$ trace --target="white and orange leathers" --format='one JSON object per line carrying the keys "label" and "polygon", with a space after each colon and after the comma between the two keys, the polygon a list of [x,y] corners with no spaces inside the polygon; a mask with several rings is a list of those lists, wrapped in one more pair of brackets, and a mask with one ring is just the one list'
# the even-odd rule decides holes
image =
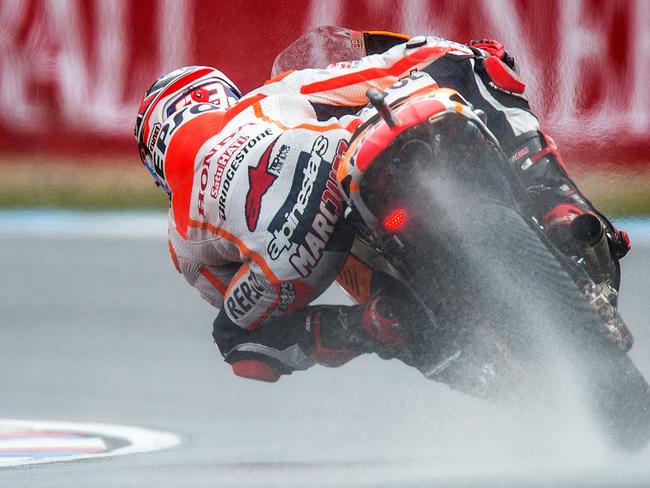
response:
{"label": "white and orange leathers", "polygon": [[358,106],[366,104],[365,91],[371,87],[383,89],[445,54],[472,55],[467,47],[437,38],[418,38],[381,54],[319,70],[305,70],[286,73],[242,98],[236,106],[224,113],[209,104],[196,104],[179,111],[167,120],[153,149],[154,157],[161,161],[172,193],[169,217],[170,250],[177,268],[208,302],[218,308],[223,308],[234,323],[245,329],[253,329],[276,317],[307,305],[332,283],[347,257],[351,240],[341,228],[344,202],[335,178],[336,166],[359,119],[351,116],[319,122],[312,104]]}

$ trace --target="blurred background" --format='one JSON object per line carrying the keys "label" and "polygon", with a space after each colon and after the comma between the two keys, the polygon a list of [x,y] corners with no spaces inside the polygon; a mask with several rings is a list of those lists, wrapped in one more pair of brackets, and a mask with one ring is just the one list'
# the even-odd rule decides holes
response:
{"label": "blurred background", "polygon": [[[140,164],[132,131],[141,96],[157,77],[181,65],[204,64],[219,67],[246,92],[268,80],[275,56],[304,33],[319,25],[338,25],[360,30],[391,30],[412,35],[433,34],[464,42],[486,36],[500,40],[518,61],[532,107],[559,146],[569,170],[588,197],[631,234],[635,249],[623,263],[624,288],[620,306],[638,341],[631,355],[650,378],[650,330],[647,326],[650,255],[650,219],[650,203],[650,0],[0,0],[0,265],[4,278],[0,280],[0,418],[45,419],[137,425],[176,433],[184,439],[182,447],[162,453],[98,463],[72,463],[28,469],[0,470],[0,486],[60,487],[115,486],[324,486],[406,486],[405,480],[440,480],[439,487],[472,475],[483,481],[472,486],[504,486],[503,479],[527,472],[528,484],[515,479],[509,486],[539,486],[539,476],[588,476],[582,486],[615,486],[625,474],[631,486],[648,486],[648,455],[632,464],[598,445],[597,436],[570,412],[538,420],[495,409],[428,382],[416,370],[368,355],[339,370],[318,368],[283,379],[274,386],[235,378],[218,353],[210,335],[215,311],[174,272],[165,241],[167,199]],[[347,303],[333,286],[320,300],[326,303]]]}
{"label": "blurred background", "polygon": [[487,36],[500,40],[514,55],[527,82],[527,94],[542,123],[556,139],[573,176],[597,205],[616,215],[643,215],[650,211],[648,192],[650,151],[650,14],[650,0],[289,0],[242,0],[235,2],[189,0],[0,0],[0,207],[129,208],[166,208],[165,197],[154,189],[137,157],[132,131],[139,99],[154,79],[176,67],[191,64],[208,64],[224,70],[245,92],[268,80],[275,55],[301,35],[317,25],[340,25],[361,30],[390,30],[411,34],[433,34],[463,42]]}

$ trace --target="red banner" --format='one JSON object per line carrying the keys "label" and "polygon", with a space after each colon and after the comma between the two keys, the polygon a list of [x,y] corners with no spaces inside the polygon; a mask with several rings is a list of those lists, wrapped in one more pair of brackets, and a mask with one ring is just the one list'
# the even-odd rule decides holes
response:
{"label": "red banner", "polygon": [[409,34],[432,34],[461,41],[488,36],[498,39],[515,55],[527,84],[527,94],[543,125],[555,136],[565,154],[585,160],[643,162],[650,159],[650,0],[338,0],[242,0],[235,2],[192,0],[0,0],[0,149],[4,152],[50,152],[79,154],[135,152],[132,129],[140,96],[156,77],[176,67],[195,63],[218,66],[246,91],[267,80],[274,57],[301,34],[318,25],[342,25],[356,29],[400,31]]}

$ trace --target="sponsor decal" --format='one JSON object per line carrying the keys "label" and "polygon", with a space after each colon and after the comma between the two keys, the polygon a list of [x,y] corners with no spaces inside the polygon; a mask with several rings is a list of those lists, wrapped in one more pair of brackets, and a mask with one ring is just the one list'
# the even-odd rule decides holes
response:
{"label": "sponsor decal", "polygon": [[295,301],[296,297],[295,286],[290,282],[284,282],[280,284],[280,298],[281,300],[278,306],[278,310],[282,312],[286,311]]}
{"label": "sponsor decal", "polygon": [[152,151],[155,144],[160,133],[161,128],[161,124],[157,122],[156,124],[155,122],[153,129],[152,128],[152,133],[148,147],[150,151]]}
{"label": "sponsor decal", "polygon": [[308,230],[310,219],[305,213],[314,209],[318,206],[319,195],[313,192],[314,186],[317,180],[326,180],[329,167],[321,164],[329,145],[328,139],[320,135],[315,141],[309,153],[302,151],[299,156],[289,194],[285,202],[274,217],[267,230],[273,235],[267,247],[268,254],[272,260],[278,259],[283,252],[303,240]]}
{"label": "sponsor decal", "polygon": [[256,229],[261,209],[262,198],[278,177],[286,161],[286,158],[289,151],[289,146],[282,144],[279,148],[274,158],[270,159],[280,135],[266,148],[257,166],[248,168],[249,180],[249,189],[246,196],[245,211],[246,220],[249,231],[252,232]]}
{"label": "sponsor decal", "polygon": [[488,80],[488,86],[494,90],[504,93],[511,96],[517,97],[523,100],[527,100],[523,94],[519,93],[513,92],[497,85],[492,80]]}
{"label": "sponsor decal", "polygon": [[203,159],[201,165],[200,180],[200,184],[199,191],[197,199],[197,209],[200,216],[205,217],[205,208],[204,204],[205,196],[205,192],[208,182],[208,173],[211,163],[211,159],[217,151],[218,149],[216,146],[209,151]]}
{"label": "sponsor decal", "polygon": [[284,282],[279,284],[279,303],[277,300],[272,307],[260,317],[259,321],[260,323],[267,322],[284,314],[287,310],[296,300],[296,295],[295,288],[292,282]]}
{"label": "sponsor decal", "polygon": [[338,144],[335,158],[332,164],[324,190],[321,196],[317,211],[302,243],[299,244],[295,252],[290,256],[289,260],[293,268],[303,277],[309,276],[321,258],[323,251],[332,235],[335,225],[344,209],[343,196],[336,182],[336,173],[341,159],[348,146],[346,140],[341,140]]}
{"label": "sponsor decal", "polygon": [[175,114],[170,121],[166,123],[161,127],[156,141],[153,145],[152,158],[153,166],[155,171],[161,178],[165,179],[164,170],[164,161],[166,150],[172,135],[183,123],[205,112],[219,110],[214,105],[206,103],[196,104],[181,111]]}
{"label": "sponsor decal", "polygon": [[210,191],[210,195],[213,199],[217,199],[219,189],[221,188],[221,184],[225,168],[235,152],[245,143],[249,140],[249,136],[245,135],[241,135],[235,138],[236,133],[235,132],[219,143],[217,150],[230,143],[218,158],[216,164],[217,164],[213,178],[213,182]]}
{"label": "sponsor decal", "polygon": [[245,280],[244,280],[235,287],[226,301],[226,306],[229,314],[232,319],[237,320],[245,316],[255,305],[263,295],[266,286],[260,280],[258,276],[250,272]]}
{"label": "sponsor decal", "polygon": [[278,152],[271,162],[269,170],[272,174],[279,175],[283,168],[286,162],[286,158],[290,148],[288,145],[282,144],[279,149]]}
{"label": "sponsor decal", "polygon": [[167,110],[172,113],[196,102],[204,101],[217,106],[222,110],[226,110],[236,104],[238,97],[228,85],[217,78],[211,78],[201,82],[200,84],[194,85],[192,91],[188,93],[185,91],[174,100],[170,102],[170,108]]}
{"label": "sponsor decal", "polygon": [[[249,152],[253,148],[263,139],[273,134],[272,129],[268,128],[263,132],[252,138],[249,138],[245,145],[243,142],[238,146],[238,150],[228,167],[223,173],[223,176],[218,196],[218,210],[219,216],[222,220],[226,220],[225,211],[226,203],[228,195],[232,182],[237,170]],[[237,150],[233,148],[233,152]]]}
{"label": "sponsor decal", "polygon": [[217,160],[217,167],[213,179],[213,183],[209,194],[216,199],[217,191],[220,185],[222,176],[226,165],[236,150],[240,148],[249,138],[248,136],[242,136],[236,137],[238,132],[246,125],[253,125],[251,124],[246,124],[224,138],[205,155],[201,164],[199,187],[199,191],[197,199],[197,208],[200,215],[205,218],[205,193],[209,179],[209,170],[211,165],[212,159],[216,153],[223,149],[224,146],[230,144],[222,153]]}

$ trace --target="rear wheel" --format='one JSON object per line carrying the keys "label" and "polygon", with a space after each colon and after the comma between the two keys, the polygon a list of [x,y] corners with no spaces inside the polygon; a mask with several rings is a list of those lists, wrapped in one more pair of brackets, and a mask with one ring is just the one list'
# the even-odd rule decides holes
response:
{"label": "rear wheel", "polygon": [[[431,247],[405,244],[415,250],[412,259],[412,284],[447,332],[465,331],[464,339],[456,337],[465,354],[474,355],[475,365],[491,364],[496,370],[479,373],[495,375],[488,395],[508,397],[513,392],[536,401],[550,398],[555,388],[557,368],[571,368],[601,428],[615,445],[632,450],[644,447],[650,436],[650,387],[628,356],[606,337],[603,325],[578,288],[537,234],[516,211],[501,203],[484,199],[463,198],[456,201],[448,193],[444,199],[444,213],[436,197],[432,215],[440,215],[408,239],[431,243]],[[488,354],[494,361],[485,363],[485,344],[493,344]],[[493,332],[498,340],[490,342],[488,335]],[[480,352],[474,342],[480,336]],[[453,364],[447,374],[453,374]],[[491,379],[481,377],[481,383]]]}
{"label": "rear wheel", "polygon": [[[361,183],[361,195],[371,213],[381,221],[396,207],[407,208],[412,217],[396,232],[399,242],[387,255],[396,257],[394,263],[435,318],[439,330],[416,328],[411,331],[415,339],[409,362],[424,371],[432,366],[442,367],[441,372],[432,371],[451,386],[470,393],[483,389],[483,397],[512,399],[509,394],[535,400],[551,398],[556,386],[551,372],[563,363],[572,369],[596,419],[613,444],[628,449],[641,449],[650,438],[650,388],[628,356],[608,339],[600,319],[540,236],[516,210],[525,197],[502,155],[471,122],[460,116],[449,116],[437,123],[425,123],[399,135],[366,172]],[[478,368],[482,376],[477,382],[468,376],[468,369]],[[441,352],[460,352],[460,356],[440,356]],[[415,324],[429,321],[413,320]],[[489,335],[497,337],[490,343]]]}

